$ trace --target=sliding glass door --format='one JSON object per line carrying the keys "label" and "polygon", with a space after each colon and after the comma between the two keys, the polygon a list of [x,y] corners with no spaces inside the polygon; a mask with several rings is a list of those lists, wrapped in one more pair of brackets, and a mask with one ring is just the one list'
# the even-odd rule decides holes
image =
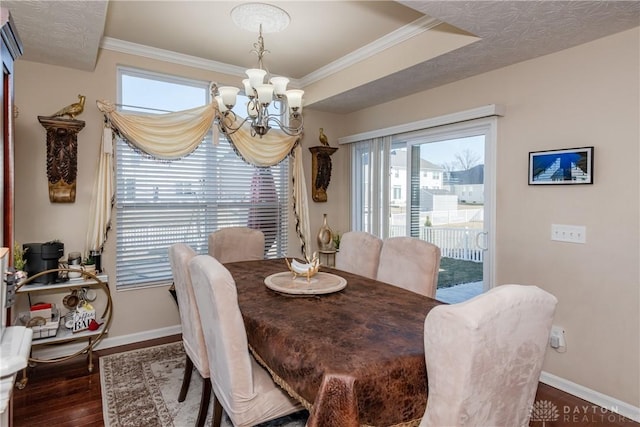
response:
{"label": "sliding glass door", "polygon": [[465,291],[468,298],[489,289],[492,282],[492,273],[493,231],[491,227],[494,209],[493,168],[493,148],[491,129],[486,123],[470,124],[466,123],[397,136],[393,142],[406,144],[407,173],[406,182],[408,203],[405,231],[407,235],[431,242],[440,247],[442,256],[438,285],[439,290],[465,285],[455,291]]}
{"label": "sliding glass door", "polygon": [[495,208],[495,177],[494,164],[496,118],[486,118],[362,141],[353,145],[353,200],[352,219],[353,229],[367,231],[380,237],[411,236],[431,242],[440,247],[442,255],[441,268],[438,281],[438,296],[456,292],[456,297],[441,297],[448,302],[457,302],[478,294],[490,288],[493,283],[493,220]]}

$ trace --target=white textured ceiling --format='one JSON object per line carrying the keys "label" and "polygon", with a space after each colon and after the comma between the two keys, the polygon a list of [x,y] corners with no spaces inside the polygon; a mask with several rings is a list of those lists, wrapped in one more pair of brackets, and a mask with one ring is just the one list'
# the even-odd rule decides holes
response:
{"label": "white textured ceiling", "polygon": [[[407,30],[407,25],[419,18],[433,17],[479,37],[479,41],[392,73],[315,103],[310,107],[332,112],[349,112],[511,64],[560,50],[640,25],[640,1],[288,1],[272,2],[291,14],[291,25],[283,33],[265,34],[265,47],[271,51],[264,59],[271,72],[293,77],[304,83],[310,76],[335,65],[368,51],[362,46],[394,48],[386,44],[390,35]],[[111,49],[132,48],[149,56],[183,55],[190,59],[197,58],[217,64],[221,70],[255,66],[255,56],[249,53],[257,35],[235,28],[228,13],[238,2],[216,1],[146,1],[112,0],[58,1],[2,0],[2,6],[10,9],[24,46],[26,60],[86,70],[94,69],[100,44]]]}
{"label": "white textured ceiling", "polygon": [[9,8],[15,23],[25,51],[24,58],[31,61],[57,65],[84,70],[93,70],[96,60],[105,24],[108,2],[104,0],[88,1],[59,1],[3,0],[0,5],[4,8]]}

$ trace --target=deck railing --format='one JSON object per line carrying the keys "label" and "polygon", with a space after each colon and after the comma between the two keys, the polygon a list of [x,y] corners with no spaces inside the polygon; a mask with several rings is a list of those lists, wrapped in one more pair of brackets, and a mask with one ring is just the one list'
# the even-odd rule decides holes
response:
{"label": "deck railing", "polygon": [[[481,239],[480,235],[484,232],[478,229],[458,228],[428,227],[421,226],[419,232],[419,238],[436,245],[441,249],[441,256],[451,258],[479,262],[483,262],[483,256],[484,252],[477,242]],[[390,237],[401,236],[406,235],[406,227],[402,225],[390,226]]]}

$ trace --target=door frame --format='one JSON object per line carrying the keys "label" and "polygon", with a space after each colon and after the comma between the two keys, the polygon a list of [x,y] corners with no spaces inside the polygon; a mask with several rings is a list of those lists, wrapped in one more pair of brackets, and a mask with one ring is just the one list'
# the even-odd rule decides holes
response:
{"label": "door frame", "polygon": [[[496,217],[496,178],[498,118],[506,115],[506,107],[501,104],[488,104],[482,106],[393,126],[371,130],[338,138],[339,145],[368,141],[399,134],[416,131],[432,131],[437,132],[439,128],[445,129],[455,125],[468,126],[486,126],[485,153],[485,164],[494,165],[488,169],[485,165],[485,201],[488,205],[485,209],[485,215],[490,217],[486,226],[490,227],[487,237],[486,245],[488,249],[487,257],[488,262],[484,263],[483,279],[484,291],[488,290],[495,285],[495,256],[496,226],[494,222]],[[352,217],[352,226],[358,222],[354,216],[358,214],[353,203],[351,207]],[[358,192],[353,186],[356,181],[352,174],[352,193]]]}
{"label": "door frame", "polygon": [[[495,252],[496,232],[495,228],[496,202],[496,170],[497,132],[498,118],[494,116],[435,127],[414,132],[406,138],[407,150],[407,194],[411,192],[410,181],[412,175],[411,164],[411,153],[414,146],[424,144],[481,135],[485,135],[484,158],[484,218],[485,246],[483,264],[483,292],[495,287]],[[409,233],[411,225],[410,210],[408,207],[407,212],[407,232]]]}

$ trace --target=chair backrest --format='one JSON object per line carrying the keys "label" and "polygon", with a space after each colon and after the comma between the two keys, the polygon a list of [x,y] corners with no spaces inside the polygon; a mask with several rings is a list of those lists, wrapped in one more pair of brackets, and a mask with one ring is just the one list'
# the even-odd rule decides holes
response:
{"label": "chair backrest", "polygon": [[169,246],[169,259],[172,271],[182,328],[182,334],[185,351],[202,377],[209,378],[209,365],[204,337],[202,329],[200,315],[196,301],[189,270],[189,262],[196,256],[196,252],[186,244],[180,243]]}
{"label": "chair backrest", "polygon": [[227,269],[216,259],[207,255],[199,255],[191,260],[189,267],[201,316],[205,341],[207,345],[211,375],[212,386],[216,396],[227,413],[231,414],[244,410],[241,403],[249,401],[255,397],[251,362],[243,319],[238,305],[235,281]]}
{"label": "chair backrest", "polygon": [[375,236],[367,232],[359,231],[351,231],[343,234],[341,238],[339,250],[336,255],[335,266],[338,269],[356,274],[373,279],[376,278],[382,245],[382,240]]}
{"label": "chair backrest", "polygon": [[211,371],[211,384],[216,398],[235,426],[242,427],[254,426],[301,410],[302,406],[294,400],[274,382],[267,370],[260,366],[249,353],[247,336],[242,315],[239,307],[235,281],[229,271],[216,259],[207,255],[200,255],[193,258],[189,267],[200,312]]}
{"label": "chair backrest", "polygon": [[245,227],[227,227],[215,231],[210,234],[208,238],[208,253],[222,263],[264,259],[265,247],[265,238],[262,231]]}
{"label": "chair backrest", "polygon": [[441,253],[439,247],[428,242],[412,237],[393,237],[384,240],[380,254],[380,259],[377,274],[377,280],[401,287],[429,297],[434,298],[436,292]]}
{"label": "chair backrest", "polygon": [[463,303],[437,306],[428,313],[425,320],[424,338],[428,383],[428,395],[426,411],[420,426],[427,427],[449,425],[489,426],[528,426],[530,413],[535,396],[557,301],[553,295],[535,286],[511,285],[501,285]]}

